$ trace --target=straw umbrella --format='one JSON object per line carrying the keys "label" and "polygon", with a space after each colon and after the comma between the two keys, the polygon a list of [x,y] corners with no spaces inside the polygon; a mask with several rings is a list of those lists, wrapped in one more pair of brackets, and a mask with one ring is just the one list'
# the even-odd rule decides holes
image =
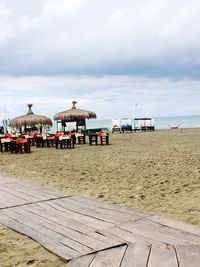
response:
{"label": "straw umbrella", "polygon": [[50,118],[47,117],[42,115],[38,115],[34,114],[31,108],[32,106],[32,104],[28,104],[28,111],[26,115],[16,117],[16,118],[10,120],[10,124],[9,125],[13,128],[19,129],[20,131],[21,132],[22,132],[22,128],[23,126],[26,130],[26,127],[33,127],[37,125],[40,127],[40,131],[42,131],[42,127],[47,125],[52,126],[52,122]]}
{"label": "straw umbrella", "polygon": [[76,108],[76,101],[72,101],[72,105],[73,104],[71,109],[61,112],[58,113],[54,115],[54,120],[56,120],[58,124],[60,121],[65,129],[65,123],[68,122],[76,122],[76,129],[77,131],[79,126],[83,126],[85,129],[86,125],[85,120],[88,119],[95,118],[97,117],[95,113],[91,111],[79,109]]}

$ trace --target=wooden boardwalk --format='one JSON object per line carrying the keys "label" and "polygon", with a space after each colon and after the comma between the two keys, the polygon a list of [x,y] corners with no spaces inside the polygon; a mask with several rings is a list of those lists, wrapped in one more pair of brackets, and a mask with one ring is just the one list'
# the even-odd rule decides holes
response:
{"label": "wooden boardwalk", "polygon": [[109,204],[84,197],[70,195],[11,178],[0,176],[0,223],[9,227],[32,238],[53,253],[58,255],[66,262],[68,267],[146,267],[200,267],[200,228],[177,221],[167,219],[156,215],[144,213],[127,208]]}

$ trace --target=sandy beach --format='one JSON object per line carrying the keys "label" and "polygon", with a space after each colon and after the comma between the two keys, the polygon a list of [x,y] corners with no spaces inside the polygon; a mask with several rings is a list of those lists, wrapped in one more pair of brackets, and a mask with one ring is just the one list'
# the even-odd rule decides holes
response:
{"label": "sandy beach", "polygon": [[[122,134],[110,134],[110,146],[102,146],[76,145],[75,149],[68,150],[64,150],[52,148],[38,148],[32,147],[32,154],[16,154],[4,153],[0,155],[0,173],[16,177],[22,179],[30,180],[38,184],[75,194],[79,194],[93,197],[116,204],[122,205],[145,211],[149,211],[161,214],[168,217],[184,221],[191,224],[200,225],[200,129],[175,129],[173,130],[163,130],[152,132],[142,132]],[[0,244],[1,266],[5,267],[12,266],[66,266],[61,260],[44,249],[35,242],[3,226],[0,226]]]}

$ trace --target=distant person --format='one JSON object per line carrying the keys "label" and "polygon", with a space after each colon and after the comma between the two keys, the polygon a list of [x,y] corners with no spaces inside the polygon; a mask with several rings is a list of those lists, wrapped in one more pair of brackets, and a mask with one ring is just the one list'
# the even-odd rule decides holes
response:
{"label": "distant person", "polygon": [[0,128],[0,134],[4,134],[4,129],[2,125]]}

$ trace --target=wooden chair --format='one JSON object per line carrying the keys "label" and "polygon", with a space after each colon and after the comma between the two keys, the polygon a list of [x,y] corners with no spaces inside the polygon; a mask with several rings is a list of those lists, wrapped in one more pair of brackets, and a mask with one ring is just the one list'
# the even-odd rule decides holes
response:
{"label": "wooden chair", "polygon": [[73,138],[68,138],[70,139],[62,139],[60,144],[60,148],[63,149],[67,148],[68,149],[69,148],[70,149],[75,147],[74,144]]}
{"label": "wooden chair", "polygon": [[109,145],[109,134],[107,133],[104,134],[106,135],[100,135],[100,140],[102,146],[104,144]]}
{"label": "wooden chair", "polygon": [[55,136],[48,136],[47,139],[46,143],[47,141],[47,147],[54,147],[55,145]]}
{"label": "wooden chair", "polygon": [[47,145],[47,141],[42,138],[44,137],[40,136],[37,136],[35,137],[36,147],[45,147]]}
{"label": "wooden chair", "polygon": [[12,150],[16,153],[31,153],[31,143],[25,138],[19,138],[14,141],[16,144],[17,145],[13,146],[14,150]]}
{"label": "wooden chair", "polygon": [[90,146],[93,144],[97,145],[98,143],[98,135],[96,134],[89,134],[89,142]]}
{"label": "wooden chair", "polygon": [[2,153],[5,152],[9,152],[10,150],[10,144],[11,146],[10,142],[12,141],[8,141],[0,140],[0,150]]}
{"label": "wooden chair", "polygon": [[70,149],[75,147],[75,134],[74,136],[72,135],[67,136],[63,135],[64,136],[56,136],[55,141],[55,146],[57,150],[60,146],[61,149],[70,148]]}

